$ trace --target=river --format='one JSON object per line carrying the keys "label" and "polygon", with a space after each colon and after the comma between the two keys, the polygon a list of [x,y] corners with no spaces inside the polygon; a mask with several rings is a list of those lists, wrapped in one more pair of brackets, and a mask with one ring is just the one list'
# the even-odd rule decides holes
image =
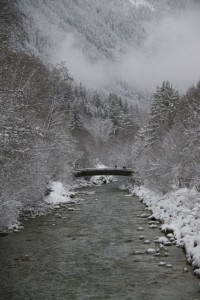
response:
{"label": "river", "polygon": [[[168,256],[159,257],[144,252],[149,248],[157,249],[158,245],[153,244],[156,237],[162,235],[158,228],[149,228],[149,220],[137,216],[145,213],[144,208],[137,197],[126,197],[127,192],[120,190],[117,183],[98,187],[81,189],[85,191],[95,190],[95,194],[81,196],[84,200],[77,205],[68,205],[68,207],[58,209],[51,214],[24,221],[24,229],[17,233],[0,238],[0,300],[7,300],[129,300],[193,300],[200,299],[200,280],[192,274],[192,268],[186,265],[183,250],[174,246],[167,247]],[[151,242],[148,246],[140,238],[141,234]],[[173,267],[159,266],[161,261],[171,264]],[[137,227],[143,227],[143,231],[139,231]],[[188,272],[183,272],[184,268],[188,268]]]}

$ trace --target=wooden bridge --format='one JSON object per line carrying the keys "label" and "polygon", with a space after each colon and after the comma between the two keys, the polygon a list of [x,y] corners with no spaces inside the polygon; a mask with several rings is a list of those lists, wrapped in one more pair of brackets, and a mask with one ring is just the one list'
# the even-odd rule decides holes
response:
{"label": "wooden bridge", "polygon": [[103,175],[124,176],[131,176],[133,175],[133,171],[132,169],[120,168],[103,168],[101,169],[89,168],[87,169],[79,169],[74,172],[75,177],[89,177],[94,176]]}

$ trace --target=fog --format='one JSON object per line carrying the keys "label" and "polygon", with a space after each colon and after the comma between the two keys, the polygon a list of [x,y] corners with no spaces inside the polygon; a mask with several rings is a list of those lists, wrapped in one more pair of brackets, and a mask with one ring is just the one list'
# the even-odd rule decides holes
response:
{"label": "fog", "polygon": [[193,12],[185,12],[176,17],[169,17],[154,25],[148,25],[147,29],[147,37],[139,51],[133,51],[131,50],[122,58],[118,68],[120,76],[124,80],[139,87],[149,89],[153,89],[164,80],[168,80],[171,82],[183,91],[200,80],[200,36],[199,32],[200,26],[200,12]]}
{"label": "fog", "polygon": [[[61,61],[65,61],[70,73],[75,79],[84,83],[89,87],[99,88],[110,81],[121,80],[140,89],[145,89],[150,91],[155,90],[156,86],[160,84],[165,80],[169,80],[183,92],[189,87],[197,82],[200,78],[200,36],[199,32],[200,26],[200,11],[181,12],[178,16],[171,16],[153,24],[146,24],[146,37],[139,50],[134,50],[131,46],[125,55],[117,56],[117,60],[114,64],[109,61],[103,60],[93,63],[84,55],[81,49],[81,43],[76,37],[71,34],[62,33],[62,42],[52,55],[52,59],[57,62]],[[92,49],[87,50],[92,52]]]}
{"label": "fog", "polygon": [[[64,32],[59,31],[62,42],[59,42],[59,50],[57,47],[51,54],[53,62],[65,62],[68,69],[70,73],[76,81],[80,81],[88,87],[97,88],[104,85],[106,81],[106,77],[108,78],[106,74],[106,62],[101,60],[101,61],[93,63],[91,61],[84,53],[81,49],[81,43],[79,39],[70,33],[64,34]],[[59,32],[56,32],[57,37]]]}

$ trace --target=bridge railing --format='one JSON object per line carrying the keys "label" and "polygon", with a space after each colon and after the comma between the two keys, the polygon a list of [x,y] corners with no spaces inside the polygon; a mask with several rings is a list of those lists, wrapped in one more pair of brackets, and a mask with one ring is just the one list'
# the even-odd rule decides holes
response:
{"label": "bridge railing", "polygon": [[132,169],[118,168],[104,168],[100,169],[92,168],[88,168],[86,169],[79,169],[74,172],[75,177],[88,177],[101,175],[110,176],[108,175],[119,176],[131,176],[133,175],[133,171]]}

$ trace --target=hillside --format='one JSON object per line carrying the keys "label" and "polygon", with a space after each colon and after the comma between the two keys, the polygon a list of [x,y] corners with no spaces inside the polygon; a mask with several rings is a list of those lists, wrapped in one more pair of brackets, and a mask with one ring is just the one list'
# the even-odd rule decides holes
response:
{"label": "hillside", "polygon": [[[199,133],[199,83],[188,90],[191,85],[196,83],[200,77],[199,54],[200,38],[198,30],[200,25],[199,6],[195,6],[195,1],[113,1],[101,1],[77,0],[72,2],[68,0],[52,1],[32,1],[18,0],[14,5],[12,0],[1,0],[1,31],[2,41],[1,46],[0,93],[1,115],[0,124],[1,204],[2,214],[9,215],[10,208],[20,206],[23,210],[38,209],[47,184],[51,180],[71,183],[73,170],[78,167],[94,166],[99,160],[106,165],[125,165],[136,168],[138,183],[144,182],[152,188],[165,192],[171,188],[173,184],[187,187],[198,186],[199,176],[198,139]],[[16,218],[5,218],[0,226],[8,228],[11,220]],[[144,112],[150,106],[149,113]],[[188,140],[193,150],[188,147]]]}
{"label": "hillside", "polygon": [[[154,0],[148,1],[118,0],[103,1],[78,0],[74,1],[66,0],[61,0],[55,3],[54,1],[30,1],[18,0],[19,7],[24,16],[23,20],[27,35],[26,42],[26,48],[37,55],[44,60],[55,63],[64,61],[70,73],[77,81],[86,84],[89,88],[99,89],[110,92],[114,92],[140,105],[145,105],[151,101],[151,90],[155,88],[157,83],[148,83],[148,77],[145,83],[141,83],[141,79],[145,76],[145,63],[147,70],[152,66],[145,62],[151,53],[152,44],[146,49],[145,43],[149,38],[151,26],[156,26],[151,30],[155,31],[157,24],[165,17],[174,16],[192,5],[195,1],[158,1]],[[164,32],[154,32],[153,35],[160,35]],[[130,57],[131,61],[127,61],[127,57]],[[161,38],[156,36],[155,41]],[[162,78],[163,81],[171,78]],[[127,65],[131,67],[127,71]],[[145,53],[142,57],[140,53]]]}

